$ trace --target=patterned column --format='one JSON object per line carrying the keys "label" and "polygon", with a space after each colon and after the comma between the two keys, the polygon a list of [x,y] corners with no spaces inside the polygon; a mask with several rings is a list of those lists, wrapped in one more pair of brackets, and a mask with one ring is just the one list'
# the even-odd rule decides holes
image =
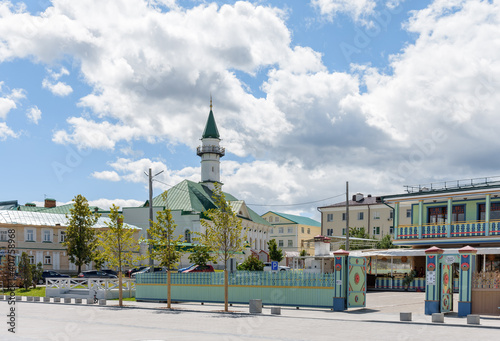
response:
{"label": "patterned column", "polygon": [[346,262],[348,258],[349,252],[341,249],[334,253],[334,263],[335,285],[335,289],[333,301],[333,311],[343,311],[347,309],[347,300],[346,302],[348,279],[348,267]]}
{"label": "patterned column", "polygon": [[459,252],[460,258],[459,262],[460,266],[459,289],[458,312],[458,316],[462,317],[471,314],[471,310],[472,302],[471,303],[472,276],[475,270],[476,258],[477,249],[470,246],[466,246],[458,250]]}
{"label": "patterned column", "polygon": [[451,233],[452,215],[452,209],[453,211],[452,204],[452,197],[448,198],[447,209],[447,221],[446,226],[447,238],[449,238],[451,237]]}
{"label": "patterned column", "polygon": [[426,257],[426,286],[425,309],[425,314],[430,315],[440,312],[440,265],[438,259],[439,255],[443,254],[443,250],[435,246],[433,246],[425,251]]}
{"label": "patterned column", "polygon": [[485,210],[485,236],[489,236],[490,224],[490,220],[491,202],[491,195],[489,194],[486,195]]}
{"label": "patterned column", "polygon": [[399,202],[396,202],[395,205],[394,212],[393,225],[394,233],[393,238],[396,239],[397,239],[398,235],[399,217],[400,212],[399,207]]}
{"label": "patterned column", "polygon": [[423,200],[419,200],[419,206],[418,223],[418,239],[422,239],[422,235],[423,213]]}

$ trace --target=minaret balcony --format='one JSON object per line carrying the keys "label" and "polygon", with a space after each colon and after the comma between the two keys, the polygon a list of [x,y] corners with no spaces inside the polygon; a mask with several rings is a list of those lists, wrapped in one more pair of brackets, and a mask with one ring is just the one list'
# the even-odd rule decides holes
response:
{"label": "minaret balcony", "polygon": [[200,156],[207,153],[217,154],[221,157],[225,155],[225,148],[219,146],[209,145],[207,146],[198,146],[197,149],[197,155]]}

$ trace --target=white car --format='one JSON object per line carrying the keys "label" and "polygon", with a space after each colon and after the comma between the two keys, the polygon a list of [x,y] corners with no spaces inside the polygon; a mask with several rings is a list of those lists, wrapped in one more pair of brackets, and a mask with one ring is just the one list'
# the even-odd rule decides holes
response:
{"label": "white car", "polygon": [[[264,271],[272,271],[272,263],[270,262],[264,262]],[[287,266],[280,266],[279,264],[278,269],[280,271],[287,271],[291,270],[291,268]]]}

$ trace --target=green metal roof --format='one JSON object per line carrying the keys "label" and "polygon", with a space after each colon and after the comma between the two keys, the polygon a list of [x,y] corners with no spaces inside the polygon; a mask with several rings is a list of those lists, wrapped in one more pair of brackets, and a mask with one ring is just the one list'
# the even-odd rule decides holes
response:
{"label": "green metal roof", "polygon": [[[58,206],[52,208],[40,207],[25,206],[21,205],[16,208],[13,209],[15,210],[21,211],[36,212],[40,212],[58,214],[68,214],[70,213],[70,209],[72,208],[74,204],[72,203],[70,204],[69,204]],[[93,212],[97,211],[98,213],[108,212],[96,206],[89,206],[90,210]]]}
{"label": "green metal roof", "polygon": [[270,212],[277,215],[289,220],[295,223],[299,224],[312,226],[321,227],[321,223],[317,221],[310,218],[296,215],[281,213],[273,211],[268,211]]}
{"label": "green metal roof", "polygon": [[[200,183],[196,183],[188,180],[183,180],[183,181],[174,186],[167,191],[167,202],[163,198],[161,194],[153,198],[153,207],[158,206],[168,207],[171,210],[176,210],[200,213],[216,207],[212,199],[212,191],[206,186]],[[270,224],[247,206],[247,210],[251,221],[253,222],[270,226]],[[231,204],[232,208],[241,206],[243,202],[228,193],[224,192],[227,201],[238,203]]]}
{"label": "green metal roof", "polygon": [[210,110],[209,116],[203,133],[202,138],[215,138],[219,139],[220,137],[214,117],[212,110]]}

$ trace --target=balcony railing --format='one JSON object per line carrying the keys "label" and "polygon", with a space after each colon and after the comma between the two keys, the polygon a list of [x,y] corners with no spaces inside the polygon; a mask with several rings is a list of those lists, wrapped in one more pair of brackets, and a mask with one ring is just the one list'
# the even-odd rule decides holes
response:
{"label": "balcony railing", "polygon": [[198,146],[197,149],[197,155],[199,156],[203,155],[201,154],[210,153],[219,154],[221,157],[225,155],[225,148],[218,146],[210,145],[208,146]]}
{"label": "balcony railing", "polygon": [[401,225],[396,228],[395,235],[395,239],[399,240],[412,239],[422,239],[445,238],[470,237],[491,236],[500,236],[500,220],[496,220],[488,223],[481,221],[458,222],[449,224],[443,223],[416,225]]}

